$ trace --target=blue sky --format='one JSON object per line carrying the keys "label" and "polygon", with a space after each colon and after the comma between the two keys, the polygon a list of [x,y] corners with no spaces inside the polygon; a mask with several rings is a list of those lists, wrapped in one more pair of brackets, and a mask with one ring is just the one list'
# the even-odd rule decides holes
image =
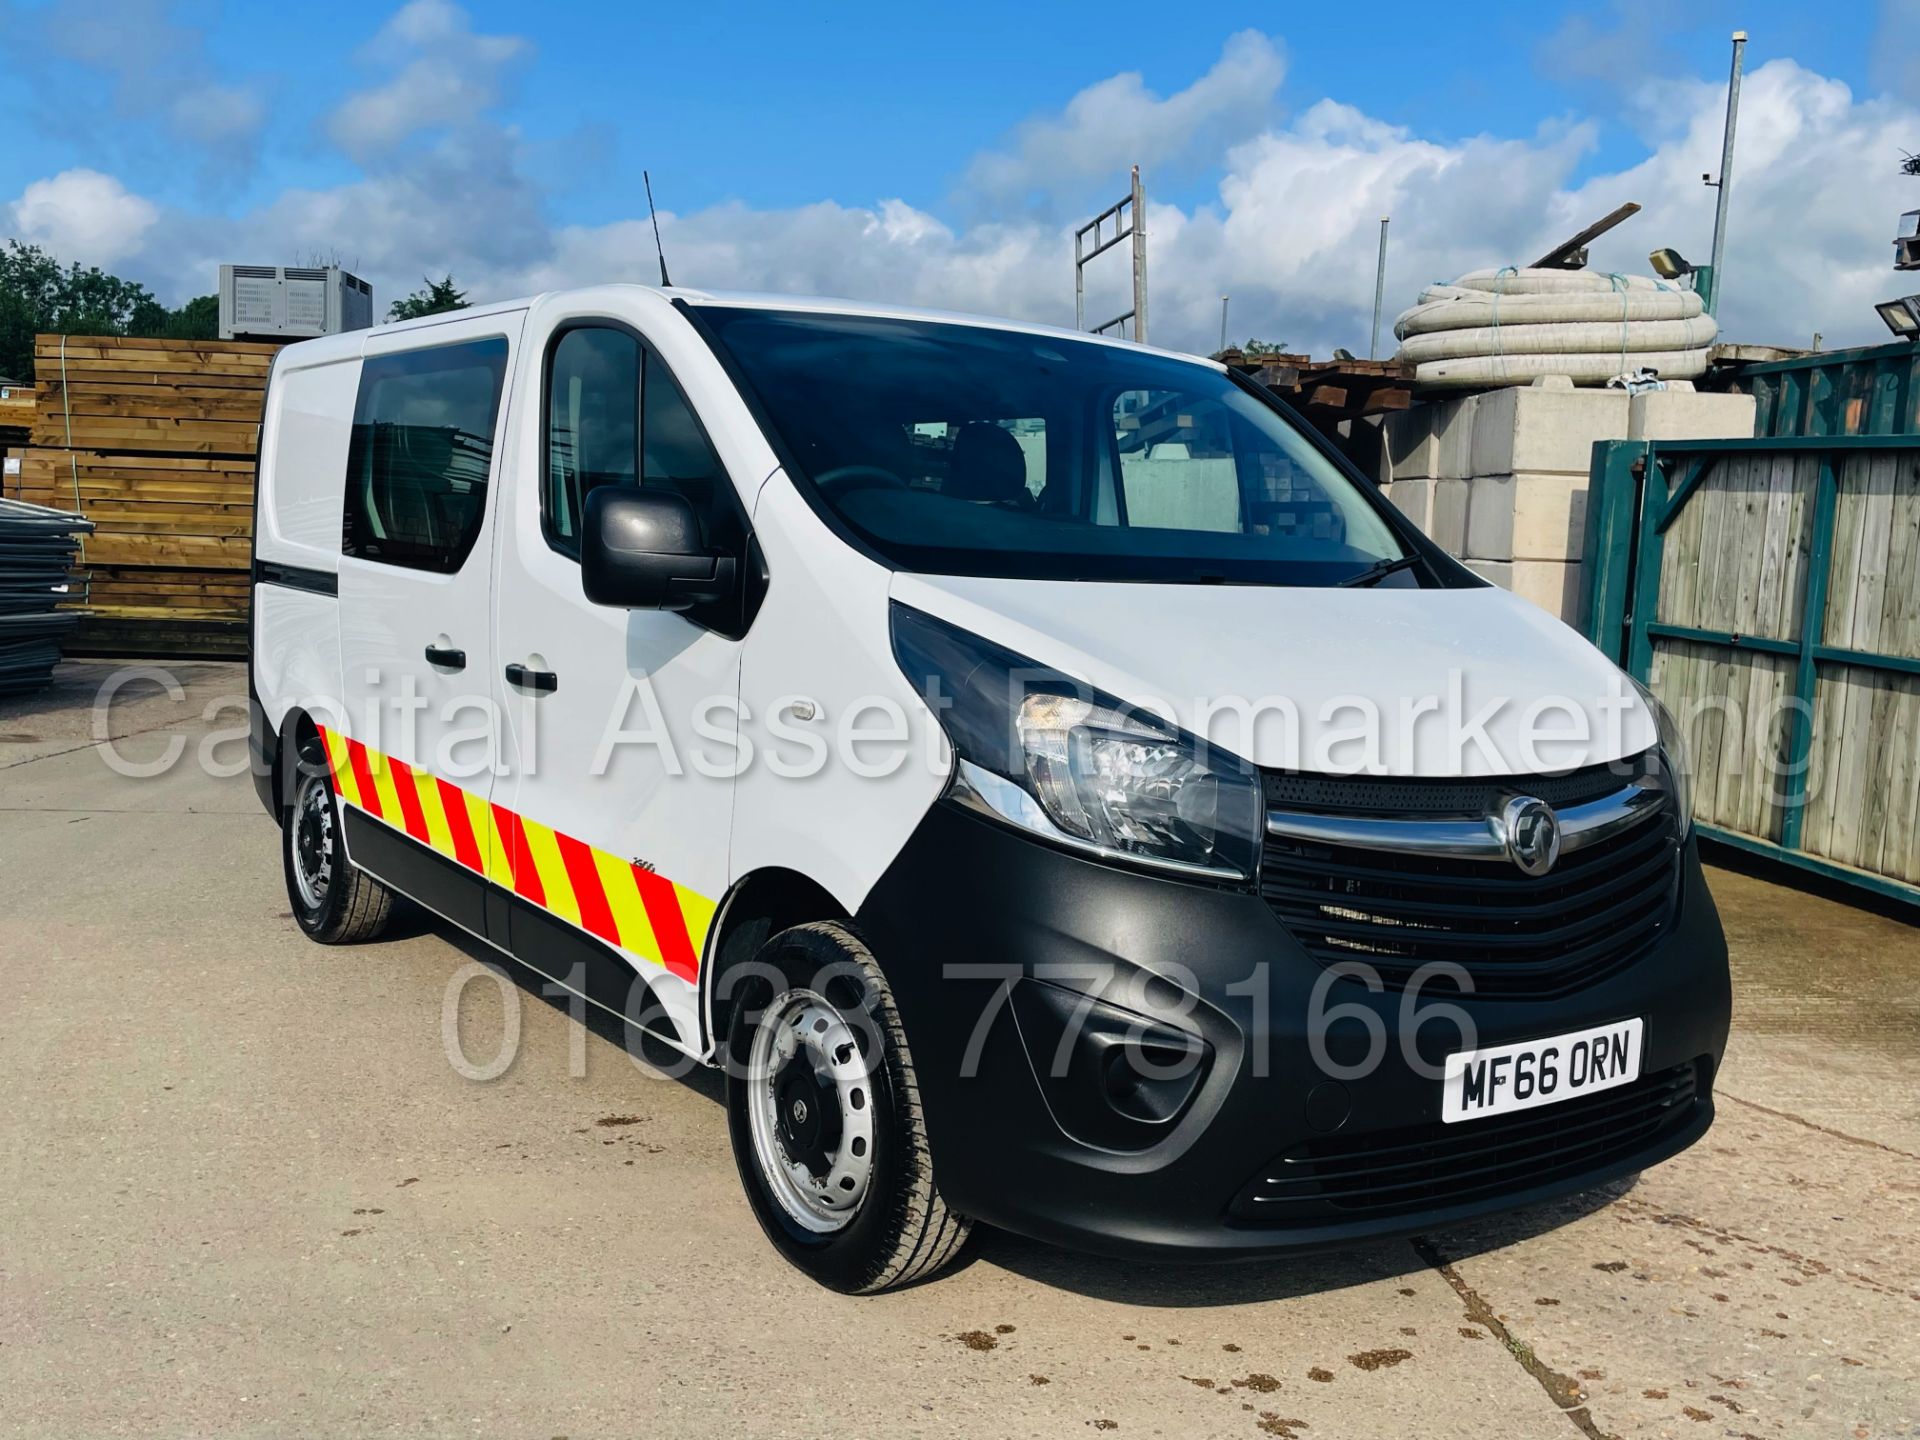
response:
{"label": "blue sky", "polygon": [[[208,288],[217,258],[290,261],[321,250],[358,263],[389,297],[421,271],[449,269],[477,291],[628,276],[643,166],[651,168],[682,278],[710,283],[829,288],[1060,317],[1064,226],[1121,191],[1129,155],[1146,161],[1166,339],[1190,344],[1227,288],[1249,323],[1298,344],[1354,343],[1354,313],[1370,301],[1371,230],[1381,209],[1400,212],[1396,310],[1426,281],[1476,263],[1497,264],[1628,197],[1649,206],[1605,262],[1641,268],[1653,243],[1703,249],[1713,201],[1697,174],[1717,165],[1717,120],[1731,28],[1748,28],[1753,118],[1756,173],[1737,175],[1729,325],[1869,333],[1860,288],[1895,284],[1884,262],[1895,214],[1920,203],[1889,177],[1920,88],[1920,4],[1480,4],[1444,33],[1432,7],[1109,4],[625,5],[596,0],[544,7],[444,0],[314,7],[110,0],[52,5],[0,0],[0,79],[0,229],[139,276],[172,300]],[[1731,307],[1742,264],[1752,282],[1744,309]],[[1777,252],[1784,218],[1799,258]]]}

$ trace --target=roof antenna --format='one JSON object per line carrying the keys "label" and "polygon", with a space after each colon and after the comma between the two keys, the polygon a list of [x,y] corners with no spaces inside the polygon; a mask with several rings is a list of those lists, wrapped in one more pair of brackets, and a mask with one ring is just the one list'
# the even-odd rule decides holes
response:
{"label": "roof antenna", "polygon": [[647,171],[643,169],[643,179],[649,206],[649,213],[656,241],[656,250],[659,257],[661,284],[662,288],[670,288],[672,283],[669,278],[661,240],[657,217],[651,192],[650,177]]}

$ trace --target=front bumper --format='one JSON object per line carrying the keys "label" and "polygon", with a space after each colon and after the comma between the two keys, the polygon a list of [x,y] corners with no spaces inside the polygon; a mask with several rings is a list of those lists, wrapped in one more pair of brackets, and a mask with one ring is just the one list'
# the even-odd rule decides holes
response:
{"label": "front bumper", "polygon": [[[1645,1020],[1641,1075],[1685,1090],[1688,1098],[1615,1143],[1543,1168],[1510,1149],[1498,1165],[1479,1157],[1489,1183],[1401,1194],[1394,1205],[1279,1206],[1290,1218],[1270,1221],[1251,1198],[1280,1156],[1332,1151],[1364,1166],[1372,1146],[1405,1156],[1501,1122],[1489,1118],[1440,1128],[1441,1082],[1417,1071],[1464,1047],[1456,1025],[1434,1017],[1414,1028],[1410,1058],[1399,1041],[1405,993],[1326,975],[1252,890],[1171,880],[1061,852],[945,803],[935,806],[855,917],[888,972],[911,1047],[943,1195],[957,1211],[1043,1241],[1122,1255],[1206,1258],[1332,1247],[1435,1228],[1588,1187],[1670,1157],[1702,1136],[1712,1121],[1712,1084],[1729,1032],[1730,987],[1724,937],[1689,841],[1676,920],[1652,952],[1587,988],[1552,1000],[1472,998],[1439,980],[1416,1003],[1457,1005],[1472,1021],[1481,1048],[1637,1016]],[[1052,1036],[1036,1036],[1033,1006],[1008,997],[1039,980],[1200,1036],[1211,1059],[1182,1109],[1119,1147],[1078,1120],[1047,1073]],[[1389,1043],[1366,1072],[1331,1081],[1322,1061],[1351,1068],[1373,1045],[1363,1010],[1378,1016]],[[1573,1116],[1574,1100],[1515,1117]],[[1589,1112],[1587,1130],[1607,1134],[1607,1117]]]}

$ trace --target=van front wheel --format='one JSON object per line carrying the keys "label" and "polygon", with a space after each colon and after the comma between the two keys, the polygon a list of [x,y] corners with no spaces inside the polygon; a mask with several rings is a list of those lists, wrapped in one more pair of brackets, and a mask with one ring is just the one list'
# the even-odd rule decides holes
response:
{"label": "van front wheel", "polygon": [[913,1063],[890,989],[870,951],[854,931],[841,923],[798,926],[772,938],[735,990],[728,1037],[727,1110],[736,1162],[751,1206],[766,1235],[790,1262],[826,1286],[847,1293],[868,1295],[928,1278],[956,1258],[971,1224],[948,1209],[936,1186]]}
{"label": "van front wheel", "polygon": [[393,893],[371,875],[349,862],[341,832],[341,811],[329,778],[324,750],[317,736],[306,736],[300,744],[298,772],[290,808],[282,819],[283,866],[291,912],[305,934],[325,944],[355,943],[376,938],[388,925],[393,905]]}

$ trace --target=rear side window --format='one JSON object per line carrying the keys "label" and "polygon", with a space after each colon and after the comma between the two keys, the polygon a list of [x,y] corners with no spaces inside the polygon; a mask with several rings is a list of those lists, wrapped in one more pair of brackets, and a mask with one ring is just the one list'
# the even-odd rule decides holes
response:
{"label": "rear side window", "polygon": [[363,362],[349,450],[343,512],[343,554],[404,567],[449,573],[459,570],[481,529],[508,348],[505,338],[493,338],[371,358]]}

